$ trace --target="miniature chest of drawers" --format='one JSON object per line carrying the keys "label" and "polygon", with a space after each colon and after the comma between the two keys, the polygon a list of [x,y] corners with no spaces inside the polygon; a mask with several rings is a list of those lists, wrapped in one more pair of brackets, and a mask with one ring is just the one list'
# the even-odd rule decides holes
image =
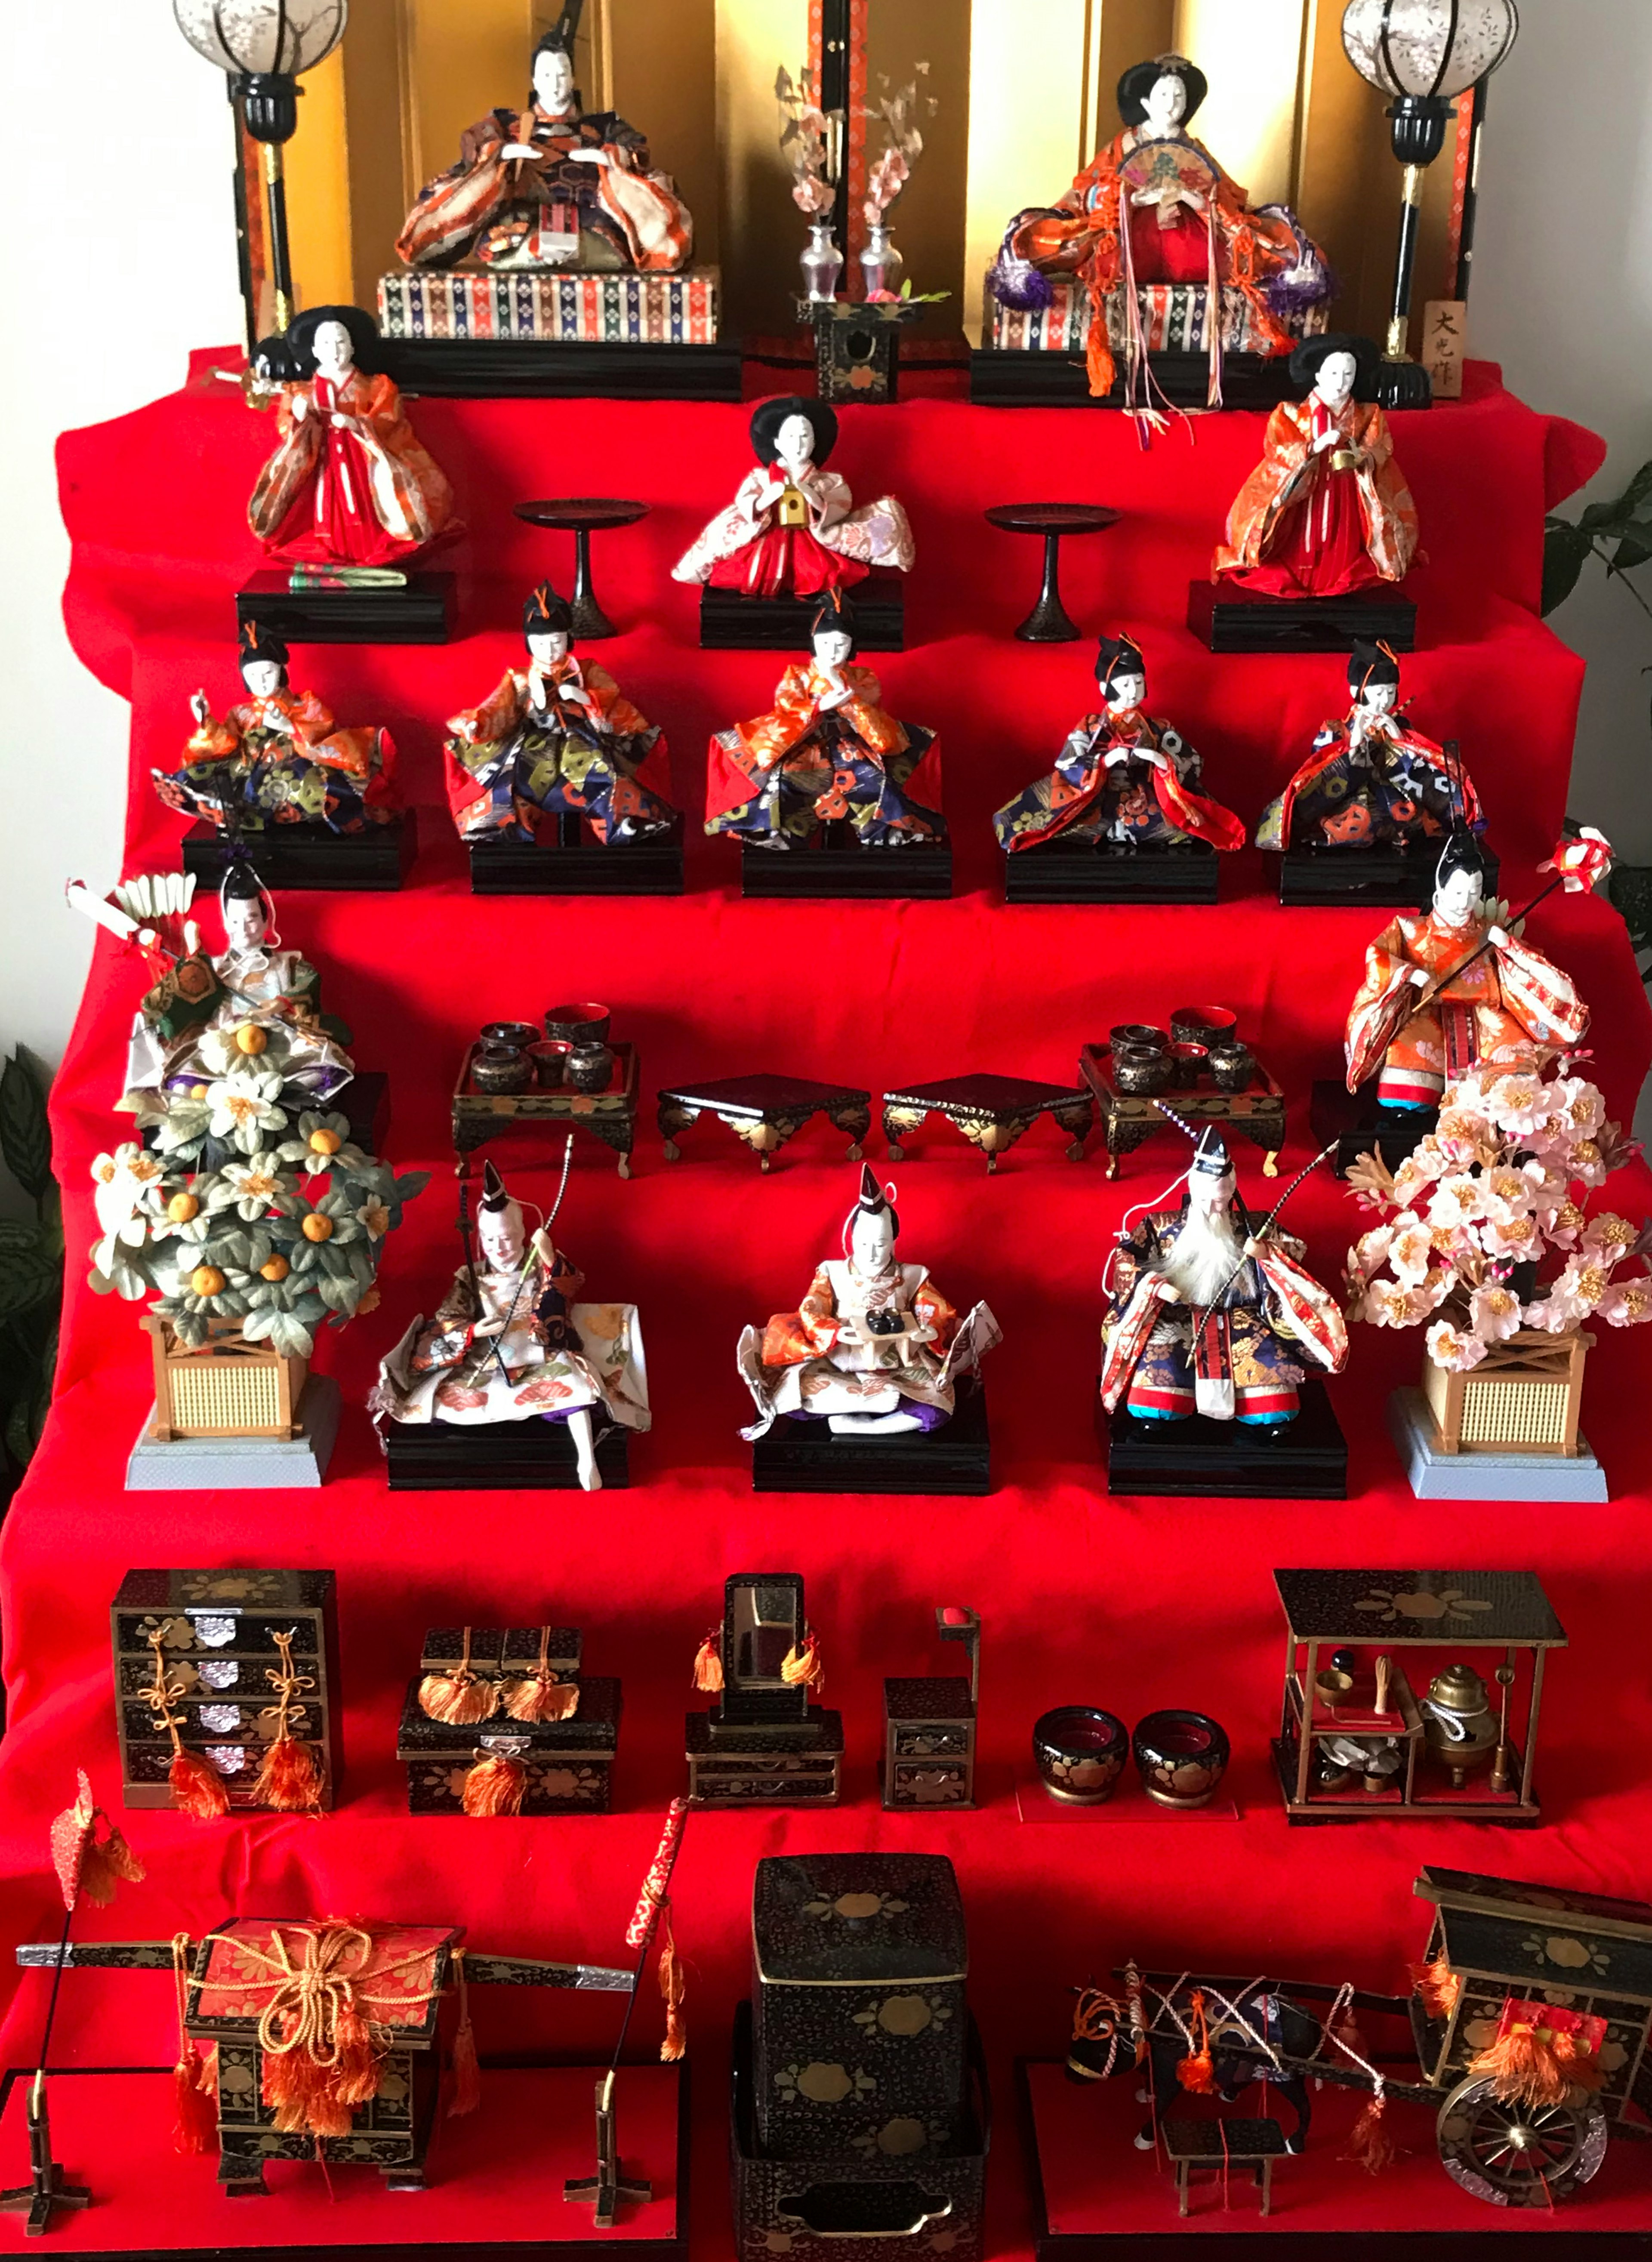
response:
{"label": "miniature chest of drawers", "polygon": [[[112,1637],[124,1805],[134,1808],[169,1808],[175,1803],[168,1783],[174,1747],[163,1713],[170,1712],[183,1747],[201,1756],[220,1776],[233,1807],[248,1807],[267,1747],[277,1733],[278,1704],[272,1682],[281,1660],[280,1636],[305,1683],[289,1714],[289,1731],[315,1755],[322,1808],[335,1805],[342,1771],[335,1578],[331,1571],[220,1569],[128,1571],[112,1605]],[[163,1709],[146,1700],[157,1686],[157,1669],[163,1676],[168,1700]]]}
{"label": "miniature chest of drawers", "polygon": [[759,2143],[766,2151],[790,2158],[898,2158],[938,2154],[957,2143],[968,2102],[967,1953],[963,1905],[952,1863],[939,1855],[849,1853],[764,1858],[758,1863],[754,1899],[754,2100]]}
{"label": "miniature chest of drawers", "polygon": [[973,1805],[977,1709],[969,1682],[962,1676],[887,1678],[884,1686],[886,1737],[883,1774],[884,1804],[886,1809]]}
{"label": "miniature chest of drawers", "polygon": [[[521,1767],[520,1802],[509,1810],[530,1817],[609,1812],[622,1707],[621,1684],[617,1679],[581,1675],[582,1639],[580,1630],[565,1627],[501,1628],[433,1628],[426,1634],[419,1674],[409,1682],[398,1730],[397,1760],[407,1768],[409,1812],[415,1815],[465,1815],[465,1785],[473,1769],[491,1759],[509,1759]],[[481,1718],[458,1722],[432,1718],[421,1698],[427,1675],[465,1677],[493,1705]],[[508,1709],[509,1694],[543,1674],[574,1700],[566,1718],[518,1720]]]}

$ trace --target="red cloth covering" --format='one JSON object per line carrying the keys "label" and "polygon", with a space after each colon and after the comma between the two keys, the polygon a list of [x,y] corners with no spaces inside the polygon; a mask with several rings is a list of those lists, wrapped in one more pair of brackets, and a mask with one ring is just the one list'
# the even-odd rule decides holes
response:
{"label": "red cloth covering", "polygon": [[[1428,1931],[1410,1884],[1424,1860],[1634,1896],[1652,1886],[1652,1689],[1639,1670],[1650,1598],[1644,1333],[1598,1330],[1583,1414],[1616,1495],[1603,1508],[1418,1504],[1385,1433],[1386,1394],[1419,1372],[1421,1341],[1362,1327],[1331,1393],[1352,1448],[1347,1503],[1108,1501],[1093,1433],[1102,1260],[1129,1206],[1153,1198],[1187,1158],[1172,1133],[1126,1159],[1116,1184],[1035,1126],[989,1181],[977,1155],[932,1120],[895,1178],[906,1257],[999,1315],[1006,1338],[987,1368],[998,1491],[982,1501],[752,1495],[734,1347],[741,1325],[783,1307],[836,1246],[858,1176],[819,1120],[761,1176],[743,1146],[711,1127],[677,1166],[662,1163],[646,1106],[631,1184],[594,1141],[579,1144],[558,1231],[599,1294],[636,1299],[648,1340],[653,1432],[633,1444],[631,1490],[581,1495],[390,1494],[361,1403],[381,1354],[445,1289],[457,1260],[446,1115],[456,1062],[479,1024],[592,991],[643,1053],[645,1089],[764,1067],[885,1088],[977,1069],[1075,1081],[1078,1044],[1192,1001],[1227,1002],[1292,1099],[1286,1173],[1307,1159],[1309,1081],[1339,1075],[1342,1021],[1381,912],[1280,910],[1254,851],[1225,860],[1217,907],[1006,909],[989,812],[1048,761],[1093,695],[1089,650],[1010,642],[1038,572],[1036,546],[984,527],[982,509],[1014,493],[1084,493],[1126,514],[1103,540],[1066,544],[1064,594],[1078,619],[1140,636],[1159,708],[1204,751],[1210,790],[1252,820],[1345,695],[1342,657],[1213,659],[1180,624],[1264,421],[1228,412],[1143,451],[1117,413],[998,412],[924,397],[847,415],[835,461],[858,492],[899,493],[918,529],[907,654],[876,656],[889,705],[941,733],[958,894],[941,904],[740,903],[733,851],[689,826],[689,894],[679,901],[474,898],[441,800],[442,718],[485,695],[518,652],[521,594],[572,557],[510,515],[553,463],[567,493],[606,493],[626,464],[653,514],[595,545],[597,590],[626,632],[601,658],[672,742],[678,803],[697,811],[708,733],[770,702],[776,656],[697,651],[695,594],[667,569],[750,460],[741,407],[422,400],[419,422],[494,579],[472,584],[465,637],[447,648],[300,647],[293,671],[340,712],[383,719],[422,820],[415,884],[400,895],[284,897],[282,927],[321,968],[363,1065],[391,1071],[393,1157],[438,1172],[388,1249],[379,1308],[320,1348],[347,1401],[330,1480],[316,1494],[125,1495],[123,1466],[150,1395],[136,1308],[83,1291],[91,1157],[120,1133],[112,1108],[141,970],[103,935],[54,1099],[72,1280],[55,1415],[0,1538],[10,1727],[0,1753],[0,1940],[55,1938],[61,1919],[46,1838],[82,1764],[119,1813],[107,1605],[124,1571],[142,1563],[334,1566],[339,1575],[346,1769],[342,1806],[327,1819],[121,1815],[149,1881],[76,1920],[83,1936],[163,1938],[242,1913],[462,1926],[478,1949],[614,1963],[669,1798],[682,1788],[691,1660],[735,1569],[800,1570],[848,1740],[840,1810],[691,1815],[673,1889],[696,2072],[697,2250],[726,2254],[726,2032],[749,1974],[751,1874],[760,1853],[867,1847],[946,1851],[957,1862],[971,1931],[970,1985],[1000,2103],[988,2204],[990,2251],[1030,2251],[1009,2060],[1064,2051],[1074,1984],[1131,1954],[1158,1969],[1284,1972],[1398,1992]],[[1550,1662],[1538,1777],[1550,1826],[1515,1836],[1442,1821],[1288,1831],[1267,1771],[1283,1649],[1274,1565],[1522,1565],[1540,1571],[1575,1646]],[[1460,738],[1518,904],[1563,815],[1582,663],[1536,620],[1543,514],[1600,460],[1597,442],[1525,407],[1472,364],[1464,401],[1394,418],[1431,558],[1414,576],[1424,648],[1405,666],[1423,725]],[[134,702],[128,867],[169,861],[182,829],[148,786],[234,637],[233,588],[259,561],[242,511],[270,429],[202,359],[184,392],[61,443],[64,503],[76,547],[66,612],[87,665]],[[544,1617],[583,1626],[589,1669],[623,1675],[626,1707],[610,1819],[410,1820],[394,1724],[425,1626]],[[1230,1732],[1238,1826],[1160,1815],[1133,1786],[1100,1863],[1093,1833],[1017,1823],[1012,1777],[1041,1711],[1080,1700],[1136,1718],[1163,1704],[1209,1710]],[[984,1613],[979,1812],[884,1815],[874,1784],[884,1675],[945,1671],[931,1610],[952,1602]],[[1593,897],[1552,897],[1531,926],[1593,1003],[1600,1081],[1627,1115],[1652,1047],[1652,1019],[1616,912]],[[177,2042],[165,1976],[84,1972],[63,1983],[54,2063],[170,2064]],[[618,1999],[473,1988],[479,2048],[609,2050]],[[1334,1283],[1358,1214],[1323,1174],[1287,1212],[1320,1278]],[[560,1145],[492,1149],[525,1197],[551,1198]],[[32,2063],[47,1974],[30,1974],[6,2027],[6,2060]],[[1339,2169],[1354,2227],[1383,2226],[1385,2184]],[[631,2043],[652,2053],[661,2013],[647,1982]],[[489,2235],[491,2191],[479,2185],[467,2235]],[[1244,1146],[1243,1191],[1272,1197]],[[1652,1200],[1639,1176],[1614,1206]]]}

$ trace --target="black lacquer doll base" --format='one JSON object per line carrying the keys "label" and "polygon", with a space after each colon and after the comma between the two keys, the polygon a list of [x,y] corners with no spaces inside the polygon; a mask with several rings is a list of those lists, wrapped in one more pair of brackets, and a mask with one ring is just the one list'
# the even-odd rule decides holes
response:
{"label": "black lacquer doll base", "polygon": [[991,1489],[989,1429],[985,1390],[966,1381],[959,1385],[955,1416],[938,1430],[857,1437],[834,1436],[825,1422],[783,1417],[752,1447],[754,1491],[914,1495],[985,1495]]}
{"label": "black lacquer doll base", "polygon": [[[575,1446],[566,1424],[531,1416],[521,1421],[470,1424],[387,1423],[387,1480],[390,1490],[457,1489],[461,1490],[578,1489]],[[595,1440],[595,1461],[605,1490],[629,1488],[629,1430],[611,1423]]]}
{"label": "black lacquer doll base", "polygon": [[473,896],[530,895],[679,896],[684,891],[683,824],[680,816],[667,832],[652,839],[604,846],[588,835],[578,818],[552,820],[539,841],[485,840],[473,843],[468,851]]}
{"label": "black lacquer doll base", "polygon": [[408,882],[417,852],[417,812],[410,809],[397,812],[390,823],[355,833],[335,833],[319,825],[275,825],[242,837],[239,847],[232,845],[225,832],[202,820],[191,826],[182,845],[182,866],[204,888],[217,888],[229,863],[245,856],[252,861],[263,885],[272,890],[396,891]]}
{"label": "black lacquer doll base", "polygon": [[1186,848],[1127,850],[1070,845],[1058,837],[1054,840],[1005,854],[1005,899],[1010,904],[1155,904],[1216,903],[1220,887],[1220,856],[1206,841],[1191,842]]}
{"label": "black lacquer doll base", "polygon": [[1323,1382],[1310,1376],[1300,1386],[1301,1410],[1292,1422],[1266,1429],[1194,1415],[1175,1421],[1145,1421],[1120,1408],[1108,1416],[1097,1392],[1097,1426],[1107,1457],[1109,1493],[1115,1495],[1300,1499],[1345,1499],[1348,1450]]}
{"label": "black lacquer doll base", "polygon": [[1439,1111],[1430,1108],[1389,1108],[1378,1104],[1375,1081],[1351,1095],[1340,1080],[1315,1080],[1310,1099],[1310,1129],[1317,1148],[1338,1142],[1332,1169],[1340,1178],[1362,1155],[1378,1151],[1390,1171],[1410,1154],[1424,1136],[1436,1129]]}
{"label": "black lacquer doll base", "polygon": [[1187,618],[1189,630],[1212,652],[1280,653],[1348,652],[1357,640],[1386,643],[1396,652],[1415,649],[1416,604],[1386,587],[1335,598],[1276,598],[1252,594],[1234,583],[1190,582]]}
{"label": "black lacquer doll base", "polygon": [[[819,594],[805,597],[755,598],[707,585],[703,590],[700,609],[700,643],[702,649],[736,649],[797,652],[809,648],[812,623],[822,600]],[[854,607],[856,643],[861,652],[898,652],[905,648],[905,582],[898,573],[875,571],[845,591]]]}
{"label": "black lacquer doll base", "polygon": [[808,847],[774,849],[741,843],[741,895],[747,900],[783,900],[821,897],[855,900],[946,899],[952,894],[953,853],[949,838],[893,847],[861,846],[848,824],[839,821],[820,826]]}
{"label": "black lacquer doll base", "polygon": [[253,622],[290,642],[317,644],[445,644],[454,636],[458,620],[457,576],[450,572],[413,574],[403,587],[289,589],[287,568],[260,569],[236,594],[237,624]]}
{"label": "black lacquer doll base", "polygon": [[[1408,908],[1427,911],[1432,905],[1441,844],[1437,840],[1406,851],[1394,846],[1365,849],[1293,848],[1277,858],[1279,901],[1285,907],[1324,906]],[[1488,896],[1495,896],[1499,866],[1489,854]]]}

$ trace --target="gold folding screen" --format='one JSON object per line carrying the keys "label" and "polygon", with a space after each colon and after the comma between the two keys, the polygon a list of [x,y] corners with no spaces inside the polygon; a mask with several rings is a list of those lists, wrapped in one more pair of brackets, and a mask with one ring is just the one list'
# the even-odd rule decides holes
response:
{"label": "gold folding screen", "polygon": [[[1381,99],[1347,64],[1338,36],[1343,0],[852,0],[855,36],[864,40],[868,92],[906,82],[922,60],[935,112],[920,119],[927,147],[892,218],[914,289],[950,292],[927,326],[979,336],[982,280],[1009,215],[1025,205],[1052,201],[1118,125],[1113,89],[1127,64],[1173,47],[1199,62],[1211,86],[1194,130],[1257,201],[1287,200],[1331,257],[1343,283],[1334,320],[1382,339],[1398,220],[1399,169],[1389,152]],[[821,0],[587,0],[579,37],[578,76],[588,105],[617,109],[647,133],[656,162],[673,174],[696,221],[696,258],[721,263],[729,334],[789,330],[804,227],[777,147],[775,71],[819,61]],[[354,0],[343,47],[305,81],[299,133],[288,149],[288,194],[299,304],[344,298],[369,306],[417,186],[455,159],[462,131],[494,106],[526,99],[531,44],[560,11],[556,0]],[[1416,303],[1452,293],[1447,262],[1455,130],[1425,181]],[[868,124],[869,152],[881,146],[876,120]]]}

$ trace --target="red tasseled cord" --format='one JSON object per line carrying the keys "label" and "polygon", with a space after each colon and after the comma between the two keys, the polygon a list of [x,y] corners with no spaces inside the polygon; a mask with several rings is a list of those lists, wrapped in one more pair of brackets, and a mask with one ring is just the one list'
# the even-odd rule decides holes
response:
{"label": "red tasseled cord", "polygon": [[174,2149],[183,2156],[198,2156],[209,2150],[218,2130],[214,2079],[194,2042],[187,2040],[174,2070],[175,2100]]}
{"label": "red tasseled cord", "polygon": [[169,1784],[174,1805],[182,1812],[203,1822],[220,1819],[229,1812],[229,1797],[221,1779],[207,1763],[187,1750],[178,1749],[169,1769]]}
{"label": "red tasseled cord", "polygon": [[317,1812],[321,1804],[321,1780],[311,1747],[285,1735],[271,1742],[253,1786],[253,1801],[279,1812]]}
{"label": "red tasseled cord", "polygon": [[720,1637],[717,1634],[710,1634],[703,1640],[696,1654],[693,1670],[693,1687],[701,1692],[716,1694],[722,1691],[725,1685],[720,1653]]}

